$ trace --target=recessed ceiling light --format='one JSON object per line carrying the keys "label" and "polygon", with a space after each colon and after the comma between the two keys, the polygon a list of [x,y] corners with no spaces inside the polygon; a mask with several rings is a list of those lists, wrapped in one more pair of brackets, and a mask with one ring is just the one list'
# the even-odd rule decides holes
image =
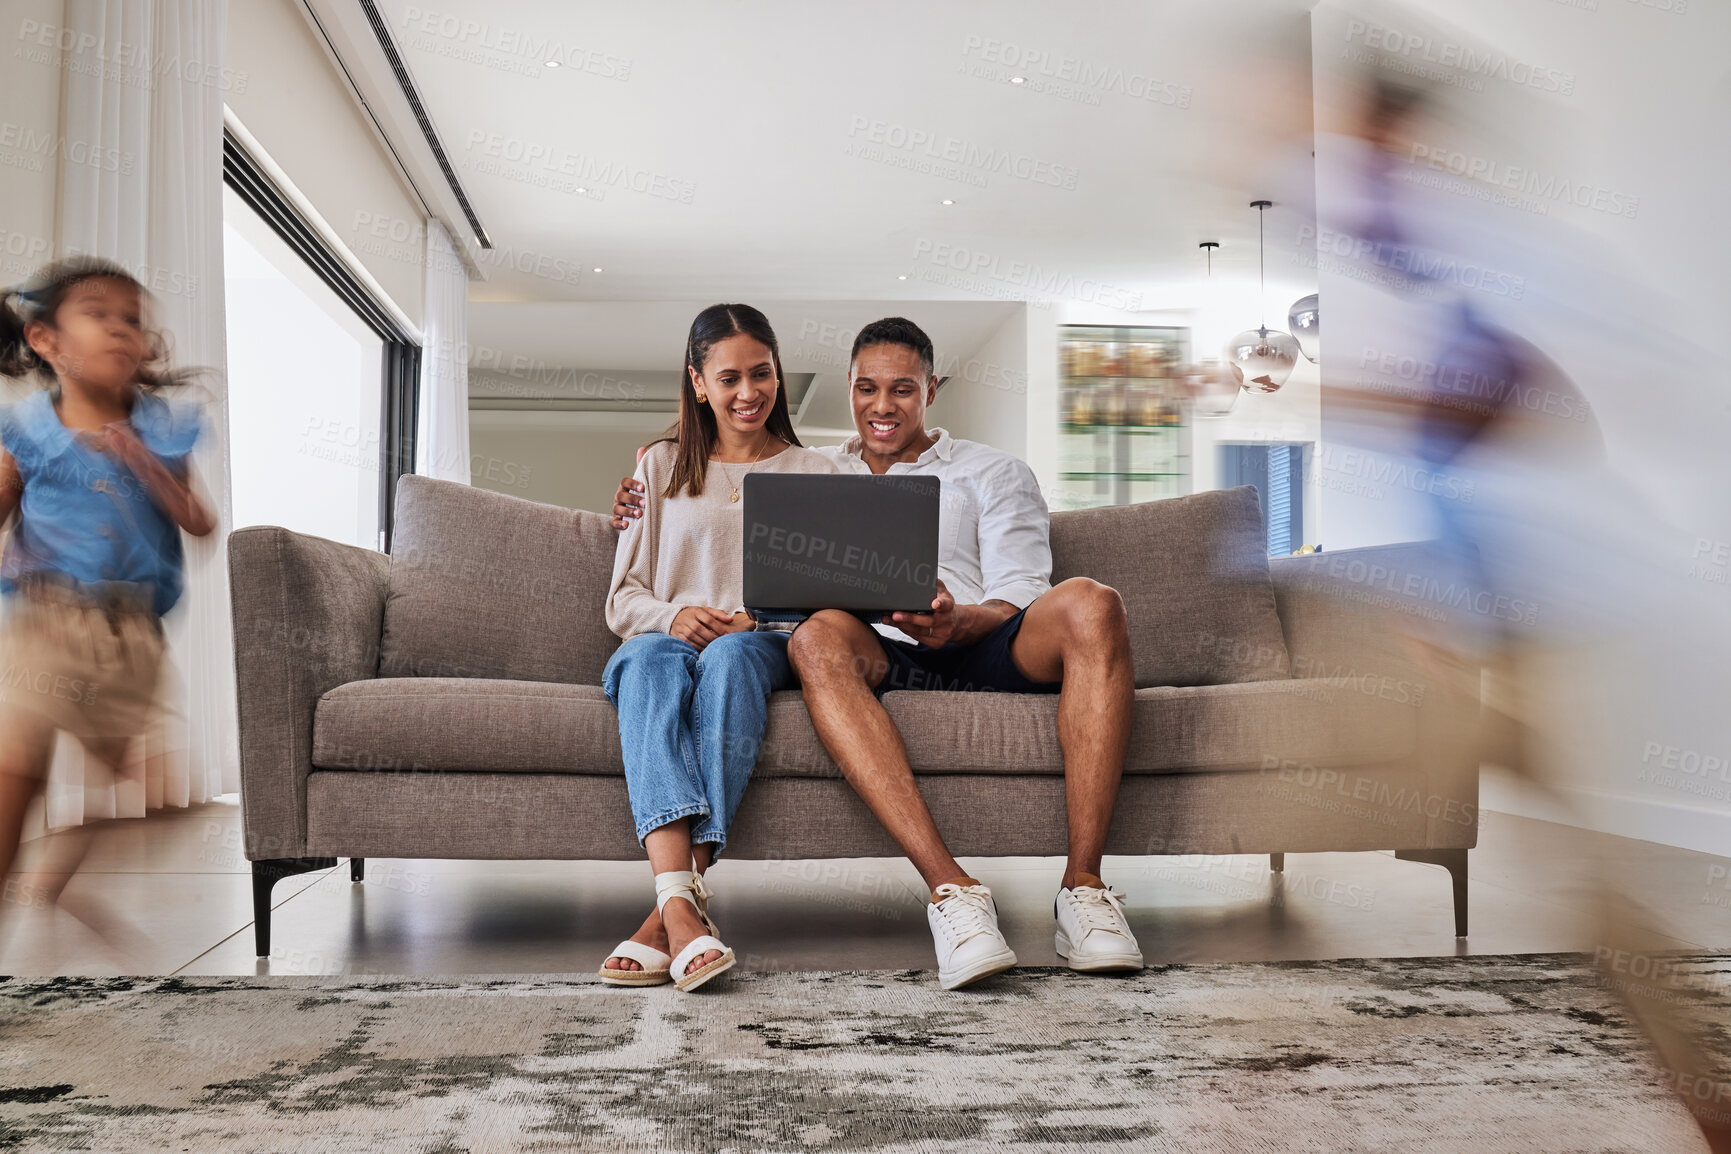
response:
{"label": "recessed ceiling light", "polygon": [[952,199],[946,198],[941,201],[942,206],[953,206],[956,202]]}
{"label": "recessed ceiling light", "polygon": [[603,272],[603,267],[595,267],[591,270],[595,273],[599,273]]}
{"label": "recessed ceiling light", "polygon": [[556,68],[560,67],[560,61],[555,59],[553,60],[549,60],[545,62],[545,66],[549,68]]}
{"label": "recessed ceiling light", "polygon": [[897,279],[904,281],[908,279],[907,274],[900,274]]}
{"label": "recessed ceiling light", "polygon": [[1014,85],[1021,85],[1025,83],[1026,78],[1021,76],[1015,76],[1010,78],[1010,83]]}
{"label": "recessed ceiling light", "polygon": [[581,187],[581,186],[576,189],[577,194],[586,194],[587,190],[586,187]]}

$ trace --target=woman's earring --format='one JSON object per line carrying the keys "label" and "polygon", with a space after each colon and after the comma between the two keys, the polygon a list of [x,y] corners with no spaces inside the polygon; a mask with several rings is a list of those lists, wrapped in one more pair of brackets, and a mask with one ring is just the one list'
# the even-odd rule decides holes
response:
{"label": "woman's earring", "polygon": [[705,394],[697,393],[696,396],[696,400],[700,403],[706,403],[707,399]]}

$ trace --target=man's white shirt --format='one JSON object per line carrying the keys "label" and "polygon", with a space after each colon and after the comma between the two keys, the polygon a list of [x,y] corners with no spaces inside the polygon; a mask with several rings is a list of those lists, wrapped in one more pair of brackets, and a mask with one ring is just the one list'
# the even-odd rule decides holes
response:
{"label": "man's white shirt", "polygon": [[[890,464],[887,475],[924,474],[940,478],[939,575],[958,604],[978,604],[997,599],[1024,608],[1050,588],[1049,512],[1031,469],[1020,458],[981,443],[951,438],[945,429],[935,428],[936,442],[914,461]],[[870,468],[863,458],[861,437],[856,436],[839,446],[816,447],[846,470],[869,475]],[[879,624],[879,633],[902,640],[912,640],[899,630]]]}

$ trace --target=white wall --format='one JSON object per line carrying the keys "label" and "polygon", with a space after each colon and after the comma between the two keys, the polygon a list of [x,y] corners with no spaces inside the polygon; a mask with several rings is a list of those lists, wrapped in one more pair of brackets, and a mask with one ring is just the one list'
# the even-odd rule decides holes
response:
{"label": "white wall", "polygon": [[1027,393],[1027,432],[1024,455],[1043,491],[1049,495],[1058,488],[1059,463],[1059,445],[1057,433],[1061,412],[1059,348],[1060,309],[1048,303],[1031,303],[1027,309],[1028,386]]}
{"label": "white wall", "polygon": [[1025,456],[1028,438],[1028,376],[1029,358],[1028,305],[1018,305],[997,330],[969,355],[938,356],[937,375],[949,377],[928,412],[927,425],[945,427],[954,437],[978,441],[1018,456]]}
{"label": "white wall", "polygon": [[303,14],[299,0],[246,0],[229,6],[228,65],[242,81],[224,94],[225,103],[414,326],[421,325],[422,310],[425,213],[405,184],[349,88]]}
{"label": "white wall", "polygon": [[656,437],[670,422],[671,414],[529,412],[502,410],[483,410],[470,413],[471,477],[475,486],[538,502],[610,514],[619,479],[634,472],[637,448]]}

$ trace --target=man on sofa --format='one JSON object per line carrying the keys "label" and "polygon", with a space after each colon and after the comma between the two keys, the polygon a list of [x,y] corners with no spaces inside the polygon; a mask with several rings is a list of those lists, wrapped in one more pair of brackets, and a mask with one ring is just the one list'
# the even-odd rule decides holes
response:
{"label": "man on sofa", "polygon": [[[943,989],[955,989],[1009,968],[1017,961],[1001,933],[989,889],[963,871],[945,844],[916,785],[901,736],[878,699],[889,689],[1059,693],[1059,736],[1064,751],[1069,854],[1055,907],[1057,952],[1078,972],[1140,970],[1143,958],[1122,911],[1122,896],[1099,877],[1103,850],[1117,795],[1130,730],[1134,683],[1126,616],[1117,591],[1081,576],[1052,587],[1048,512],[1029,466],[1008,453],[925,426],[926,409],[937,394],[932,341],[919,327],[904,318],[885,318],[864,327],[853,342],[849,391],[858,436],[825,451],[856,472],[933,475],[942,480],[940,580],[930,613],[894,613],[874,630],[849,613],[822,610],[797,626],[788,646],[816,732],[845,777],[919,870],[932,894],[928,911]],[[636,481],[625,479],[616,497],[614,528],[641,513]]]}

